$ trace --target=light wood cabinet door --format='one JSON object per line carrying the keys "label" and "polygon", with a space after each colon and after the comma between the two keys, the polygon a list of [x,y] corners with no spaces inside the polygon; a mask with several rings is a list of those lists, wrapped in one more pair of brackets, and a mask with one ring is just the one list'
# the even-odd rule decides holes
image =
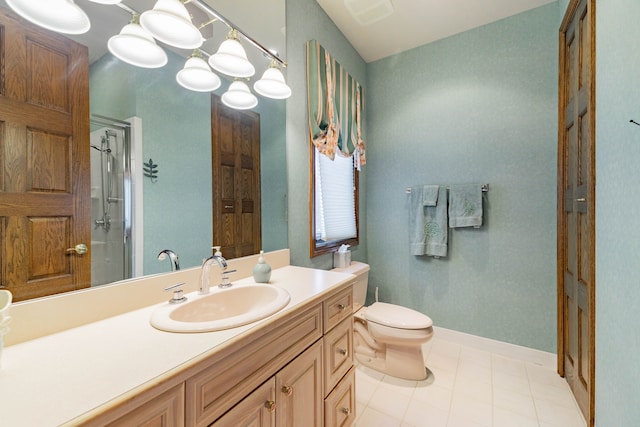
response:
{"label": "light wood cabinet door", "polygon": [[203,427],[216,420],[258,386],[273,376],[311,345],[322,337],[322,306],[318,304],[289,319],[284,323],[248,343],[237,351],[213,362],[204,364],[201,371],[186,381],[186,424],[190,426]]}
{"label": "light wood cabinet door", "polygon": [[322,340],[321,339],[282,369],[276,376],[277,427],[283,427],[319,427],[323,426],[322,365]]}
{"label": "light wood cabinet door", "polygon": [[245,427],[270,427],[275,426],[277,403],[276,405],[275,379],[272,378],[246,397],[228,412],[211,425],[211,427],[234,427],[238,426]]}
{"label": "light wood cabinet door", "polygon": [[352,425],[355,421],[356,416],[355,383],[355,368],[352,367],[345,376],[325,400],[325,427],[344,427]]}
{"label": "light wood cabinet door", "polygon": [[287,365],[273,377],[245,398],[210,426],[215,427],[240,426],[262,427],[267,426],[290,427],[323,427],[322,370],[322,341],[320,340]]}

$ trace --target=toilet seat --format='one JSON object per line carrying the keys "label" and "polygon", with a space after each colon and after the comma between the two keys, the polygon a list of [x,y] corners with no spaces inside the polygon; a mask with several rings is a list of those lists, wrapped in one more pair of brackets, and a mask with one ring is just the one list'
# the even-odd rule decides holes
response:
{"label": "toilet seat", "polygon": [[364,311],[363,316],[367,321],[377,323],[381,325],[393,328],[413,330],[418,329],[426,329],[431,327],[433,323],[431,319],[424,314],[408,308],[392,304],[379,302],[375,302]]}

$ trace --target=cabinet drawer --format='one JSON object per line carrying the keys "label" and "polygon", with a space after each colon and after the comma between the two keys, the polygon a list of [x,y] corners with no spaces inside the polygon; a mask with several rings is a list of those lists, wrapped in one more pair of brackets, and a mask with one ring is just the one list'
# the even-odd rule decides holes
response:
{"label": "cabinet drawer", "polygon": [[252,426],[271,427],[276,425],[276,406],[275,379],[272,378],[250,394],[223,416],[209,426],[212,427],[223,427]]}
{"label": "cabinet drawer", "polygon": [[329,396],[325,400],[325,427],[342,427],[351,426],[355,421],[356,416],[355,379],[355,368],[353,366]]}
{"label": "cabinet drawer", "polygon": [[343,320],[340,324],[326,334],[323,339],[324,341],[324,396],[327,396],[353,364],[353,317],[349,316],[348,318]]}
{"label": "cabinet drawer", "polygon": [[179,385],[170,389],[158,396],[138,406],[124,415],[112,422],[105,424],[101,424],[111,427],[153,426],[180,427],[184,426],[184,384],[180,383]]}
{"label": "cabinet drawer", "polygon": [[323,303],[324,329],[325,333],[330,330],[353,313],[353,307],[352,286],[349,286],[348,288],[330,297]]}

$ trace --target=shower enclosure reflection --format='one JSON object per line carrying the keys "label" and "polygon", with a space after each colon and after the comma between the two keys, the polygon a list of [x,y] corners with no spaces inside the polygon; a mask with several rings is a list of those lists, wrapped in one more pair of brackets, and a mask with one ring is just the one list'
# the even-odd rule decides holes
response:
{"label": "shower enclosure reflection", "polygon": [[92,226],[91,249],[91,285],[96,286],[134,277],[134,263],[132,239],[134,206],[132,195],[132,134],[129,123],[94,115],[91,120],[92,130],[90,136],[91,152],[91,220]]}

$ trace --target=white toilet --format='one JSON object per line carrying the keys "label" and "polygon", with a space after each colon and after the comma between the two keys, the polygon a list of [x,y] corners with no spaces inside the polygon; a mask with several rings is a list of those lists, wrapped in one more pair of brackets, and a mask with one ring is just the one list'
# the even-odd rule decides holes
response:
{"label": "white toilet", "polygon": [[354,286],[354,352],[357,360],[362,364],[376,370],[392,376],[412,380],[422,380],[428,377],[423,358],[422,345],[430,340],[433,334],[432,320],[428,316],[408,308],[392,304],[377,302],[368,307],[364,307],[367,292],[369,265],[364,263],[352,262],[349,267],[333,269],[338,271],[356,275],[356,281]]}

